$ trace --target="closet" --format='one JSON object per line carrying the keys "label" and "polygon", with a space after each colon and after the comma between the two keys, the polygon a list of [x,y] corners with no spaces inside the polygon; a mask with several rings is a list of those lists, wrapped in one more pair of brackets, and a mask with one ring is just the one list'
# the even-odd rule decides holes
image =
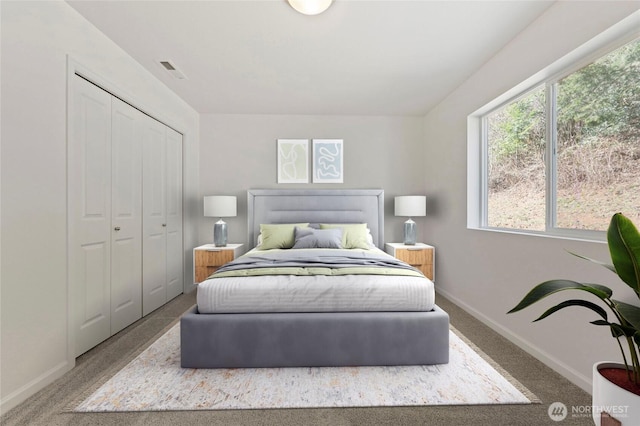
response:
{"label": "closet", "polygon": [[183,292],[182,267],[182,155],[182,143],[180,134],[149,117],[143,123],[142,138],[143,204],[143,278],[142,287],[144,297],[142,311],[146,315]]}
{"label": "closet", "polygon": [[79,76],[75,74],[72,81],[73,87],[69,102],[68,185],[69,284],[72,294],[76,357],[183,292],[182,226],[182,135]]}

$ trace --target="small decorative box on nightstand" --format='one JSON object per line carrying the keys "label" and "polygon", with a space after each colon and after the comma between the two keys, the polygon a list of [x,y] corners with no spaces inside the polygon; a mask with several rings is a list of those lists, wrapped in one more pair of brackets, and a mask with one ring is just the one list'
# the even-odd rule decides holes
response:
{"label": "small decorative box on nightstand", "polygon": [[194,280],[196,284],[205,280],[221,266],[233,260],[241,254],[243,244],[228,244],[224,247],[218,247],[212,244],[206,244],[201,246],[194,248],[193,256],[194,268]]}
{"label": "small decorative box on nightstand", "polygon": [[421,243],[417,243],[414,245],[407,245],[400,243],[385,243],[385,251],[389,254],[409,264],[422,271],[425,276],[434,282],[435,247]]}

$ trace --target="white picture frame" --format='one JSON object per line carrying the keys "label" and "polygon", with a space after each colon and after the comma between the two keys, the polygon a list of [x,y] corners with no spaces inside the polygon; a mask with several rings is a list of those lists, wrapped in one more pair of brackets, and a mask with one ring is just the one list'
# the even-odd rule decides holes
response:
{"label": "white picture frame", "polygon": [[277,183],[309,183],[309,139],[277,139]]}
{"label": "white picture frame", "polygon": [[313,146],[312,150],[313,154],[313,183],[343,183],[344,177],[343,139],[313,139]]}

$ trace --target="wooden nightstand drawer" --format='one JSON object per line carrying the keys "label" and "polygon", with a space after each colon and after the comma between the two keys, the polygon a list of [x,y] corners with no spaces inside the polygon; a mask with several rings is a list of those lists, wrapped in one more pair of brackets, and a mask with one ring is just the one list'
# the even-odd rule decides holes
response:
{"label": "wooden nightstand drawer", "polygon": [[409,246],[397,243],[387,243],[385,246],[386,252],[420,270],[425,276],[433,281],[434,279],[434,263],[435,251],[434,247],[425,244],[419,243],[414,246]]}
{"label": "wooden nightstand drawer", "polygon": [[239,255],[242,244],[230,244],[224,247],[218,247],[211,245],[206,245],[198,247],[194,249],[194,279],[195,283],[199,283],[205,280],[221,266],[233,260]]}
{"label": "wooden nightstand drawer", "polygon": [[231,250],[217,250],[213,249],[211,250],[196,250],[195,254],[196,258],[196,265],[203,267],[218,267],[234,259],[234,252]]}
{"label": "wooden nightstand drawer", "polygon": [[209,276],[215,272],[219,267],[234,259],[234,252],[231,250],[208,251],[202,250],[195,250],[195,282],[203,282]]}
{"label": "wooden nightstand drawer", "polygon": [[427,264],[432,264],[432,249],[396,249],[396,257],[401,260],[413,266]]}

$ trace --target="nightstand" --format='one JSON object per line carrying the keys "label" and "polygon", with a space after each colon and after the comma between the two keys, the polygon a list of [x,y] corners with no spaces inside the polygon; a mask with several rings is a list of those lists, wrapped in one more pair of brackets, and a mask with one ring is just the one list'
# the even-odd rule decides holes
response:
{"label": "nightstand", "polygon": [[205,280],[221,266],[233,260],[241,254],[243,244],[228,244],[224,247],[218,247],[212,244],[206,244],[193,249],[194,275],[194,280],[196,284]]}
{"label": "nightstand", "polygon": [[422,271],[425,276],[434,282],[435,248],[432,246],[421,243],[417,243],[414,245],[407,245],[400,243],[385,243],[385,251],[389,254],[409,264]]}

